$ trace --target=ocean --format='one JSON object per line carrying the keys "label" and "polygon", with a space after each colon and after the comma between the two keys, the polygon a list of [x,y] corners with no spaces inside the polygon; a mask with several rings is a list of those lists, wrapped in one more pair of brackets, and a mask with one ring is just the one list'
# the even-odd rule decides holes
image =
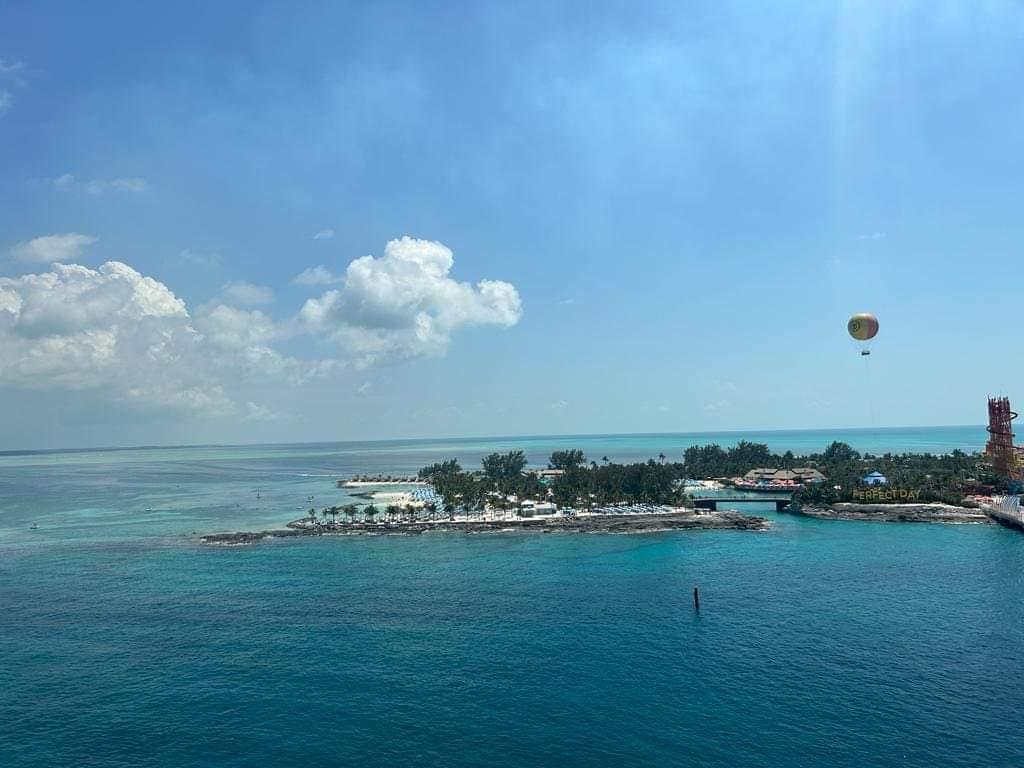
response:
{"label": "ocean", "polygon": [[[744,509],[774,521],[770,532],[677,532],[629,536],[488,534],[277,540],[250,547],[218,548],[198,545],[201,532],[277,527],[309,507],[346,502],[333,480],[362,472],[406,472],[453,455],[470,467],[491,450],[521,449],[538,464],[554,449],[578,446],[594,459],[678,458],[688,444],[752,440],[799,453],[822,449],[835,438],[868,452],[980,450],[986,437],[982,427],[883,430],[512,438],[0,454],[0,766],[521,766],[660,765],[749,766],[1019,766],[1024,764],[1024,535],[997,526],[881,524],[811,520],[775,513],[772,504]],[[701,610],[692,607],[693,586],[701,587]]]}

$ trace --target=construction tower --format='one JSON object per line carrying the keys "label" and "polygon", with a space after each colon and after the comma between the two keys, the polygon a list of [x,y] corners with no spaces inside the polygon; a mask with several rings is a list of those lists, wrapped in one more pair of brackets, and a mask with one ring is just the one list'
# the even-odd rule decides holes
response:
{"label": "construction tower", "polygon": [[1013,444],[1012,421],[1019,415],[1011,410],[1009,399],[1004,397],[990,397],[988,401],[989,423],[987,429],[990,435],[985,451],[991,460],[994,472],[998,476],[1018,480],[1022,478],[1019,451]]}

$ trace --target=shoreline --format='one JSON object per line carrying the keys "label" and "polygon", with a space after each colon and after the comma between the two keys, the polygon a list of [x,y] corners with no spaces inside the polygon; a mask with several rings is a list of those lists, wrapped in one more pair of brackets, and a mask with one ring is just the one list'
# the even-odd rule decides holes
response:
{"label": "shoreline", "polygon": [[420,487],[429,485],[430,483],[426,481],[413,479],[398,480],[394,479],[386,480],[382,479],[380,480],[337,480],[335,484],[337,488],[360,488],[386,486],[415,486]]}
{"label": "shoreline", "polygon": [[992,524],[992,520],[982,508],[960,507],[936,502],[909,504],[879,504],[840,502],[826,507],[804,506],[800,508],[791,506],[781,511],[787,514],[800,515],[817,519],[829,520],[955,524]]}
{"label": "shoreline", "polygon": [[461,533],[466,534],[489,533],[590,533],[623,534],[653,533],[680,530],[717,530],[766,531],[772,524],[765,518],[750,516],[733,511],[712,512],[701,514],[688,510],[684,512],[636,515],[596,515],[581,517],[528,518],[511,520],[446,521],[427,521],[396,523],[355,523],[313,528],[289,523],[287,528],[254,532],[236,532],[207,534],[200,537],[200,544],[231,546],[251,544],[270,539],[305,537],[379,535],[420,535],[426,533]]}

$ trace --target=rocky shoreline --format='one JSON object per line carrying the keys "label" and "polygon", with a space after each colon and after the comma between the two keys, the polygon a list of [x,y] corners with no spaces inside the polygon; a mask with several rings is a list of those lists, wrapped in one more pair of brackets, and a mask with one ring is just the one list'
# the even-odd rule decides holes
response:
{"label": "rocky shoreline", "polygon": [[692,510],[677,513],[640,515],[604,515],[488,521],[453,522],[449,521],[426,521],[399,523],[359,523],[310,527],[297,520],[284,529],[249,532],[218,533],[201,536],[200,541],[205,544],[228,546],[250,544],[269,539],[321,536],[393,535],[417,535],[436,532],[473,534],[482,533],[598,533],[621,534],[651,533],[679,530],[728,530],[761,531],[770,528],[770,522],[764,518],[744,515],[734,511],[708,512],[699,513]]}
{"label": "rocky shoreline", "polygon": [[992,522],[983,509],[955,506],[939,503],[895,504],[837,503],[828,507],[798,506],[792,505],[783,511],[787,513],[802,515],[818,519],[887,522],[937,523],[964,523],[987,524]]}

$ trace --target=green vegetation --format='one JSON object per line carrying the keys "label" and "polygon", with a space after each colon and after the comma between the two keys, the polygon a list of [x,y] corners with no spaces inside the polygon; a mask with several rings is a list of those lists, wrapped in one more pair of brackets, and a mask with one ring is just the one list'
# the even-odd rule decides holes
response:
{"label": "green vegetation", "polygon": [[956,505],[972,505],[965,498],[965,494],[977,490],[985,483],[991,484],[994,479],[981,456],[956,450],[947,455],[919,454],[914,453],[874,455],[867,453],[862,455],[844,443],[834,443],[823,454],[809,456],[809,461],[827,476],[827,482],[801,489],[794,497],[797,502],[813,505],[855,500],[855,495],[871,487],[864,484],[863,479],[870,472],[877,471],[887,477],[887,489],[904,489],[918,492],[917,500],[924,502],[940,502]]}
{"label": "green vegetation", "polygon": [[527,461],[522,451],[513,451],[505,454],[493,453],[482,459],[482,472],[463,472],[457,461],[453,459],[420,469],[419,476],[432,482],[450,516],[454,516],[454,511],[458,506],[470,511],[483,510],[487,504],[505,509],[509,508],[507,496],[515,496],[521,499],[543,499],[546,495],[546,489],[534,473],[524,473]]}
{"label": "green vegetation", "polygon": [[456,458],[442,462],[433,464],[419,470],[418,475],[419,479],[433,482],[437,477],[449,476],[458,474],[463,471]]}
{"label": "green vegetation", "polygon": [[[825,482],[802,487],[794,496],[794,500],[808,505],[827,504],[855,500],[855,496],[866,489],[879,487],[916,491],[915,501],[937,501],[959,505],[969,504],[963,496],[987,486],[999,486],[982,456],[956,450],[946,455],[904,453],[877,455],[859,453],[846,443],[835,441],[822,452],[798,457],[789,452],[782,454],[772,453],[766,445],[742,441],[732,448],[724,449],[718,445],[695,446],[686,450],[682,467],[684,476],[697,479],[738,477],[753,469],[765,467],[783,469],[805,466],[816,468],[826,476]],[[868,486],[863,481],[864,476],[876,471],[887,477],[887,486]],[[899,498],[883,500],[897,502]]]}
{"label": "green vegetation", "polygon": [[621,503],[684,506],[687,498],[675,482],[681,478],[677,465],[657,462],[652,459],[642,463],[620,464],[609,463],[599,467],[595,462],[588,466],[582,463],[568,469],[551,484],[553,499],[558,506],[585,508]]}
{"label": "green vegetation", "polygon": [[556,451],[552,453],[549,459],[548,466],[552,469],[567,470],[574,469],[587,463],[583,450],[575,449],[565,451]]}
{"label": "green vegetation", "polygon": [[771,468],[790,469],[804,462],[789,451],[781,455],[770,452],[767,445],[741,441],[735,446],[725,449],[717,444],[693,447],[686,449],[682,466],[683,476],[694,479],[730,478],[742,475],[755,468]]}
{"label": "green vegetation", "polygon": [[425,467],[419,472],[419,476],[432,482],[451,515],[457,506],[470,511],[483,509],[486,504],[504,510],[511,506],[508,497],[513,495],[517,500],[552,501],[559,507],[583,509],[619,503],[636,503],[682,505],[685,500],[675,481],[680,478],[680,465],[650,461],[636,464],[614,464],[605,459],[605,465],[589,464],[581,450],[555,451],[549,458],[549,467],[563,471],[546,486],[536,473],[526,471],[526,458],[520,450],[504,454],[494,453],[482,458],[482,472],[463,472],[454,459]]}
{"label": "green vegetation", "polygon": [[[706,479],[739,477],[754,469],[812,467],[824,474],[827,481],[798,488],[793,501],[809,505],[827,505],[844,501],[864,501],[864,491],[880,489],[893,492],[874,503],[935,501],[970,506],[964,494],[1003,489],[983,456],[956,450],[947,455],[921,454],[861,454],[846,443],[834,442],[821,452],[799,457],[789,451],[779,454],[771,452],[766,444],[743,441],[728,449],[715,444],[687,448],[681,462],[670,462],[664,454],[644,462],[618,464],[603,456],[600,461],[588,461],[581,449],[553,451],[548,461],[548,470],[558,470],[542,478],[538,472],[528,470],[524,452],[492,453],[482,459],[480,470],[466,472],[454,458],[421,468],[416,477],[433,485],[443,503],[425,505],[430,521],[442,513],[453,519],[457,509],[472,513],[486,508],[506,512],[526,501],[551,502],[563,509],[587,510],[620,504],[686,506],[688,502],[681,482],[683,478]],[[352,524],[359,518],[372,523],[379,515],[389,522],[416,519],[416,510],[391,504],[381,511],[371,504],[361,510],[354,504],[323,509],[320,519],[336,523],[340,513]],[[889,481],[883,486],[867,486],[862,478],[877,470]],[[309,521],[315,525],[317,512],[310,508]]]}

